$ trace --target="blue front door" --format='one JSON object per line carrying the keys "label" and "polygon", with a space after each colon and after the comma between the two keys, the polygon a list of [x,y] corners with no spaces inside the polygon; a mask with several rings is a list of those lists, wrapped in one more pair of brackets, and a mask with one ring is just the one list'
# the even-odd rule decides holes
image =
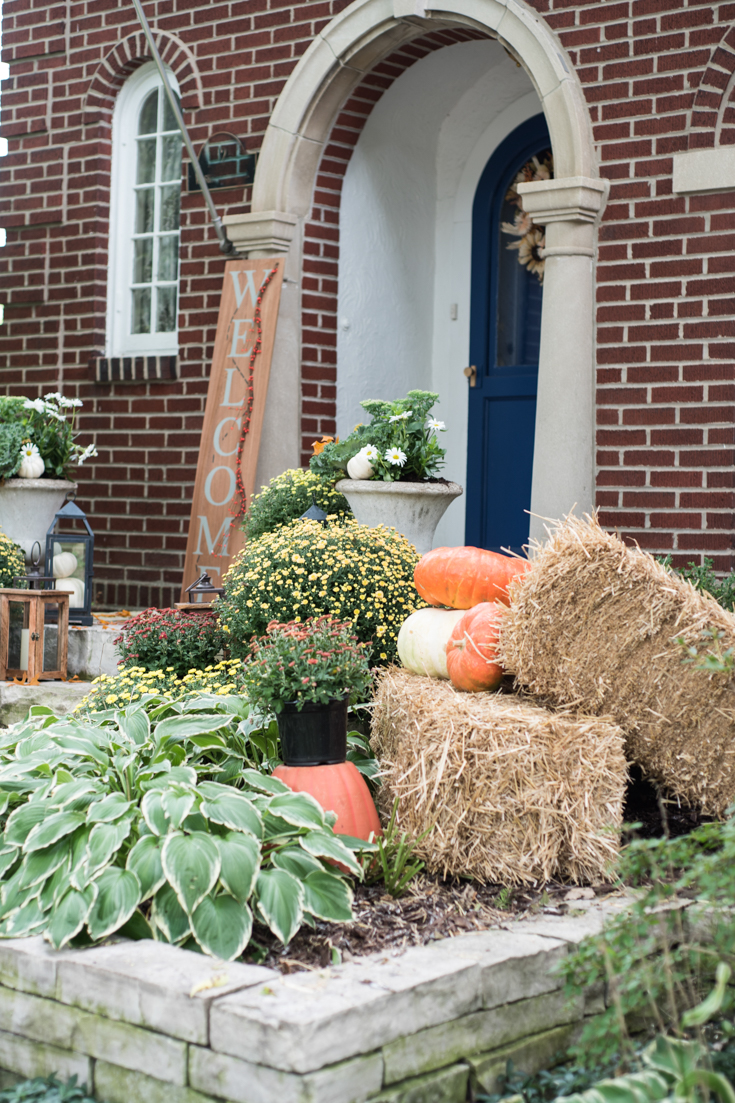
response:
{"label": "blue front door", "polygon": [[478,184],[473,210],[470,340],[470,363],[476,367],[475,386],[469,387],[467,499],[465,543],[498,551],[505,547],[518,551],[528,541],[542,299],[542,285],[532,259],[530,267],[518,262],[521,249],[526,256],[529,242],[502,230],[511,224],[518,209],[507,195],[516,175],[534,156],[549,163],[549,135],[543,115],[538,115],[520,126],[502,142],[489,161]]}

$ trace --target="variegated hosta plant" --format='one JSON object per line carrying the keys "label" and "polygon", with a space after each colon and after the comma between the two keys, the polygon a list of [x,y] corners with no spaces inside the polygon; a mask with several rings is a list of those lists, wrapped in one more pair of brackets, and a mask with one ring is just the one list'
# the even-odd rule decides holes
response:
{"label": "variegated hosta plant", "polygon": [[240,956],[250,940],[254,915],[286,945],[304,922],[352,920],[352,890],[343,869],[362,875],[354,854],[331,830],[335,819],[306,794],[294,794],[275,778],[252,766],[256,744],[268,751],[268,737],[241,697],[209,697],[176,704],[146,701],[121,712],[99,713],[84,721],[57,717],[37,707],[28,722],[8,730],[0,740],[0,802],[5,826],[0,842],[0,938],[42,933],[58,949],[72,940],[97,942],[115,933],[185,945],[193,939],[204,952],[228,960]]}

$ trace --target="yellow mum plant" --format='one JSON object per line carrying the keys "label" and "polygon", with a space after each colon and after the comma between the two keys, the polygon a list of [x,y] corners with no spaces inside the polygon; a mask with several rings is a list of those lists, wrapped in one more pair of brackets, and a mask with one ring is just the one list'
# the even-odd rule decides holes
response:
{"label": "yellow mum plant", "polygon": [[192,668],[184,675],[177,675],[174,666],[157,670],[149,670],[141,666],[128,667],[115,676],[103,675],[94,680],[92,690],[76,707],[74,711],[84,713],[112,709],[122,709],[135,702],[141,701],[146,695],[178,701],[200,694],[213,694],[224,696],[232,694],[242,695],[244,687],[242,659],[231,659],[207,666],[203,669]]}
{"label": "yellow mum plant", "polygon": [[249,542],[234,560],[224,580],[226,598],[218,604],[221,625],[229,637],[231,655],[245,657],[249,652],[251,637],[263,635],[270,621],[301,621],[326,614],[351,625],[357,638],[371,647],[371,665],[380,665],[395,659],[397,634],[403,621],[416,609],[424,605],[415,588],[412,574],[420,556],[406,538],[390,528],[361,526],[355,521],[329,518],[324,525],[314,521],[296,521]]}

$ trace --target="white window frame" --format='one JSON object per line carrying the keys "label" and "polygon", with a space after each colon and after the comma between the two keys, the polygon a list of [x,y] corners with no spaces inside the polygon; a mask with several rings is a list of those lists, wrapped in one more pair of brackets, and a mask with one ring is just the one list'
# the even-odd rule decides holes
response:
{"label": "white window frame", "polygon": [[[143,65],[125,82],[117,98],[112,121],[112,161],[108,269],[108,284],[106,334],[106,356],[111,357],[146,355],[176,355],[178,351],[178,329],[164,333],[132,334],[132,300],[131,287],[133,268],[133,234],[135,222],[135,177],[137,165],[137,133],[139,113],[145,99],[151,91],[163,85],[154,61]],[[175,76],[167,70],[172,89],[178,94],[179,88]]]}

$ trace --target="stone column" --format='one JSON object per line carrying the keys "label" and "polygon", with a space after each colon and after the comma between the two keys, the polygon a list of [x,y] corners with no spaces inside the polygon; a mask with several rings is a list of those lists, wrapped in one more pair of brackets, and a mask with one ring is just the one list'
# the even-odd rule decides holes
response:
{"label": "stone column", "polygon": [[596,227],[607,199],[609,181],[583,177],[572,177],[518,185],[524,208],[535,224],[546,228],[544,285],[531,506],[531,537],[544,538],[544,519],[559,519],[573,508],[578,514],[592,509],[594,502],[595,483],[594,446],[595,420],[595,283]]}

